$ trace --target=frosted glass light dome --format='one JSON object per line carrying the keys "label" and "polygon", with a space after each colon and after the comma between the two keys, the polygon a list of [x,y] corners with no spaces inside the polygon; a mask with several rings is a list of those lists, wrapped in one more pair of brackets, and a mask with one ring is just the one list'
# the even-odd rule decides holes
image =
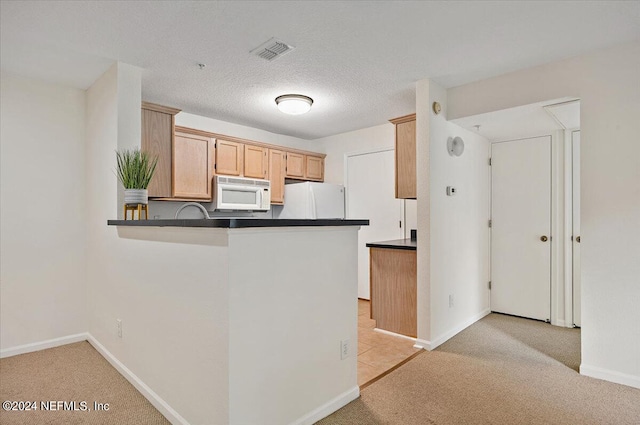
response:
{"label": "frosted glass light dome", "polygon": [[313,103],[313,99],[307,96],[296,94],[287,94],[276,97],[275,101],[279,110],[284,113],[295,115],[303,114],[309,111]]}

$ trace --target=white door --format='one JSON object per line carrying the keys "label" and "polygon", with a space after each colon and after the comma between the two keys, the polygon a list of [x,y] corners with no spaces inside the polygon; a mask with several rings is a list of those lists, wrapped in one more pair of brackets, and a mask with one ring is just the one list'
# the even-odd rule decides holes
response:
{"label": "white door", "polygon": [[346,200],[347,218],[361,218],[370,220],[370,225],[361,227],[358,236],[358,298],[370,299],[369,272],[369,250],[365,243],[397,239],[403,239],[403,230],[400,225],[403,215],[403,204],[401,200],[395,199],[394,150],[385,150],[376,152],[347,156],[346,167]]}
{"label": "white door", "polygon": [[580,264],[580,132],[575,130],[572,134],[572,189],[572,203],[573,227],[572,231],[573,239],[573,250],[572,252],[573,262],[573,325],[581,327],[581,287]]}
{"label": "white door", "polygon": [[492,197],[491,268],[492,279],[491,296],[491,311],[499,312],[546,321],[550,320],[551,220],[551,136],[534,138],[492,144]]}

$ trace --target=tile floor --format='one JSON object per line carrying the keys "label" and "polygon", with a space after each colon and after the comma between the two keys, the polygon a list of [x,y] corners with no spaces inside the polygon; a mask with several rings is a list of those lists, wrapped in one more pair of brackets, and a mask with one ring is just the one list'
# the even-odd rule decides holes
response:
{"label": "tile floor", "polygon": [[420,350],[413,347],[414,341],[388,335],[374,331],[375,325],[375,320],[370,319],[370,302],[358,299],[358,385],[362,386],[395,366],[414,354]]}

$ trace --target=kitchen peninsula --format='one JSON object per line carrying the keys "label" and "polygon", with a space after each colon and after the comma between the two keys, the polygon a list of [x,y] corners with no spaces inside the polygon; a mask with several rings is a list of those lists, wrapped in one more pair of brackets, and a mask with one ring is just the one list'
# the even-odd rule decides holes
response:
{"label": "kitchen peninsula", "polygon": [[[127,292],[133,295],[153,297],[159,311],[172,311],[172,317],[188,317],[191,328],[175,332],[175,323],[168,326],[172,333],[167,335],[165,323],[145,319],[143,314],[131,325],[147,327],[143,332],[154,334],[170,351],[184,339],[192,345],[179,347],[188,352],[191,363],[188,376],[172,377],[163,364],[158,363],[153,377],[144,379],[156,393],[191,423],[264,424],[311,424],[358,397],[357,374],[357,248],[359,226],[368,225],[368,220],[191,219],[187,220],[110,220],[108,224],[116,227],[121,243],[113,249],[125,249]],[[348,356],[341,356],[341,347],[347,343]],[[198,336],[183,338],[182,334]]]}

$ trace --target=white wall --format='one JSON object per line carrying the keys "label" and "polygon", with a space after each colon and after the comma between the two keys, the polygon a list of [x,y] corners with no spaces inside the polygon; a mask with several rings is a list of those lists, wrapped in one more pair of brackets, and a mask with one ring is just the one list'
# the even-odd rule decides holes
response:
{"label": "white wall", "polygon": [[[422,287],[418,294],[423,304],[430,302],[430,322],[425,321],[423,316],[418,328],[419,337],[426,348],[434,348],[489,312],[489,230],[488,226],[490,193],[489,142],[484,138],[447,121],[447,98],[445,90],[432,82],[428,82],[428,105],[421,102],[416,106],[419,116],[428,122],[428,147],[424,135],[420,142],[420,153],[428,148],[428,155],[418,154],[418,169],[423,169],[425,162],[429,161],[429,175],[420,174],[419,201],[421,196],[429,196],[429,257],[423,256],[419,244],[418,253],[422,265],[428,261],[428,270],[420,267],[418,280],[422,279],[424,273],[429,273],[429,284],[428,293]],[[447,138],[461,136],[465,143],[464,154],[459,157],[450,157],[447,151]],[[435,115],[429,106],[437,100],[442,107],[441,115]],[[458,190],[457,196],[446,196],[446,186],[455,186]],[[449,306],[449,295],[453,296],[454,307]],[[419,223],[419,235],[424,233],[422,222]],[[428,183],[428,195],[425,187]]]}
{"label": "white wall", "polygon": [[1,132],[0,227],[1,241],[0,272],[1,349],[4,356],[13,353],[16,347],[85,332],[87,326],[85,276],[85,209],[84,128],[85,106],[84,91],[9,75],[1,75]]}
{"label": "white wall", "polygon": [[319,152],[312,141],[284,135],[277,134],[254,128],[196,115],[184,112],[180,112],[175,118],[176,125],[221,134],[232,136],[265,143],[289,147],[291,148]]}
{"label": "white wall", "polygon": [[[228,423],[228,378],[226,372],[228,361],[228,347],[226,334],[215,331],[215,322],[224,328],[227,318],[226,304],[227,287],[216,284],[218,278],[225,278],[226,265],[211,259],[211,251],[217,248],[206,245],[138,241],[119,238],[115,227],[107,226],[106,222],[120,214],[120,204],[117,199],[118,183],[114,173],[116,149],[140,144],[140,93],[141,69],[119,63],[111,68],[87,90],[86,165],[88,180],[87,203],[87,225],[89,334],[169,405],[155,405],[163,413],[173,418],[183,417],[191,423]],[[210,275],[191,273],[190,265],[206,264],[211,270]],[[122,319],[123,337],[117,338],[116,319]],[[172,408],[181,413],[176,415]]]}
{"label": "white wall", "polygon": [[458,118],[566,96],[581,98],[581,191],[582,357],[581,373],[640,388],[640,310],[637,305],[640,298],[640,243],[640,166],[640,119],[640,83],[640,41],[466,85],[448,90],[449,118]]}

